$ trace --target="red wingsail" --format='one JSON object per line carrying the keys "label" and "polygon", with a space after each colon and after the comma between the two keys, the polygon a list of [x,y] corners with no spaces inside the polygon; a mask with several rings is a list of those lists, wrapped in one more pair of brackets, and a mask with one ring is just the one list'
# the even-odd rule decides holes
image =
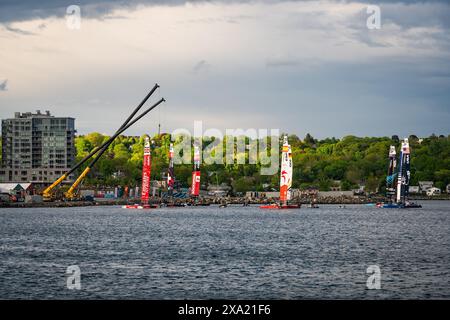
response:
{"label": "red wingsail", "polygon": [[191,195],[194,196],[199,196],[200,186],[200,171],[193,171],[192,176],[192,180]]}
{"label": "red wingsail", "polygon": [[150,192],[151,170],[151,156],[150,141],[149,136],[145,138],[144,152],[143,163],[142,184],[141,202],[144,203],[148,203]]}

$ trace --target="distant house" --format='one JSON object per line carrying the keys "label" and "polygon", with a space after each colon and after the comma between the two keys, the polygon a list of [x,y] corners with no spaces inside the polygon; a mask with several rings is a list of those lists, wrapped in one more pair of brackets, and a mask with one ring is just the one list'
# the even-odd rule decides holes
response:
{"label": "distant house", "polygon": [[450,185],[449,183],[446,187],[446,191],[449,195],[450,193]]}
{"label": "distant house", "polygon": [[358,189],[353,189],[352,192],[356,195],[364,195],[365,193],[365,185],[359,185]]}
{"label": "distant house", "polygon": [[318,198],[333,198],[348,197],[352,197],[354,196],[354,192],[352,191],[321,191],[319,192],[318,193]]}
{"label": "distant house", "polygon": [[19,197],[20,198],[24,198],[26,194],[31,194],[33,191],[33,184],[29,183],[0,183],[0,193],[7,194]]}
{"label": "distant house", "polygon": [[409,193],[420,193],[420,187],[418,186],[410,186],[409,189]]}
{"label": "distant house", "polygon": [[212,184],[208,185],[207,190],[210,191],[218,191],[216,190],[223,191],[227,191],[231,190],[231,188],[228,184],[224,183],[219,184],[221,185],[216,185]]}
{"label": "distant house", "polygon": [[19,193],[23,191],[24,192],[30,193],[33,189],[33,184],[31,183],[0,183],[0,192],[3,193],[7,193],[14,194]]}
{"label": "distant house", "polygon": [[248,191],[245,193],[245,197],[250,198],[260,198],[260,193],[261,193],[263,192],[252,191]]}
{"label": "distant house", "polygon": [[207,190],[208,191],[207,194],[211,196],[216,196],[220,197],[228,195],[231,189],[231,187],[225,183],[223,183],[219,185],[208,185]]}
{"label": "distant house", "polygon": [[253,191],[249,191],[245,193],[245,195],[247,198],[260,199],[266,199],[279,198],[280,193],[277,191],[263,192]]}
{"label": "distant house", "polygon": [[17,183],[0,183],[0,193],[4,193],[13,194],[19,191],[23,190],[23,188]]}
{"label": "distant house", "polygon": [[299,196],[302,197],[312,197],[316,198],[319,191],[319,189],[314,187],[310,187],[310,188],[303,190],[299,191]]}
{"label": "distant house", "polygon": [[[280,196],[280,192],[278,191],[270,191],[266,192],[266,191],[261,192],[255,191],[249,191],[244,194],[248,198],[264,199],[268,199],[279,198]],[[297,189],[292,189],[291,192],[291,199],[294,199],[300,197],[304,193]]]}
{"label": "distant house", "polygon": [[341,181],[339,180],[334,180],[331,187],[330,186],[330,191],[341,191]]}
{"label": "distant house", "polygon": [[434,184],[432,181],[419,181],[419,185],[420,191],[421,192],[423,193],[432,188],[433,188]]}
{"label": "distant house", "polygon": [[428,197],[429,196],[439,195],[441,194],[441,190],[438,188],[433,187],[433,188],[428,189],[426,193]]}

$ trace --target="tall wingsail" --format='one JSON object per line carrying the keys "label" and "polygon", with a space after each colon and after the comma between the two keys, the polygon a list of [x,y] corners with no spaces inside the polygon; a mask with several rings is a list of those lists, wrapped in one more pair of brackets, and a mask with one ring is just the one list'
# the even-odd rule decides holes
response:
{"label": "tall wingsail", "polygon": [[283,137],[282,153],[281,156],[280,181],[280,203],[260,206],[261,209],[298,209],[302,206],[299,204],[288,204],[288,201],[292,199],[291,189],[292,185],[293,175],[293,165],[292,152],[291,147],[288,142],[288,137],[287,135]]}
{"label": "tall wingsail", "polygon": [[406,198],[409,192],[410,168],[410,151],[409,142],[407,138],[402,142],[400,160],[397,183],[397,198],[396,196],[397,203],[405,203]]}
{"label": "tall wingsail", "polygon": [[144,203],[148,203],[150,192],[151,170],[151,154],[150,139],[147,135],[145,138],[144,148],[143,165],[142,179],[142,183],[141,202]]}
{"label": "tall wingsail", "polygon": [[284,135],[282,150],[281,162],[280,183],[280,201],[285,205],[291,198],[292,177],[293,173],[292,158],[292,154],[291,147],[288,142],[288,137]]}
{"label": "tall wingsail", "polygon": [[192,175],[191,196],[196,197],[200,196],[199,195],[200,187],[200,175],[201,177],[200,170],[200,149],[198,145],[194,144],[194,169],[192,173]]}
{"label": "tall wingsail", "polygon": [[389,156],[389,162],[388,171],[386,179],[386,196],[390,198],[394,196],[395,194],[395,179],[397,175],[396,168],[397,165],[396,150],[395,146],[390,145]]}
{"label": "tall wingsail", "polygon": [[174,169],[174,160],[173,162],[174,152],[173,145],[171,142],[169,149],[169,166],[167,176],[167,183],[168,195],[171,196],[173,195],[173,191],[175,182]]}

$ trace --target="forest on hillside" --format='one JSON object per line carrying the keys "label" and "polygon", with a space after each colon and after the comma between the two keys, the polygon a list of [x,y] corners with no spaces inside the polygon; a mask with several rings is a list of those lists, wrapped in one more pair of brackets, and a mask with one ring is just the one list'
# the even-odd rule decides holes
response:
{"label": "forest on hillside", "polygon": [[[365,184],[366,191],[383,191],[387,171],[389,146],[393,144],[400,148],[401,143],[398,137],[366,137],[346,136],[341,139],[331,138],[316,140],[309,133],[302,139],[294,135],[288,136],[292,148],[294,167],[293,187],[305,189],[311,187],[326,191],[337,184],[341,185],[342,190],[351,190]],[[120,136],[109,146],[108,150],[85,181],[85,185],[109,186],[122,185],[135,186],[140,184],[142,165],[144,137],[132,137]],[[411,149],[411,185],[417,185],[419,181],[434,181],[435,185],[443,190],[450,181],[450,136],[432,136],[421,139],[413,135],[409,137]],[[273,190],[278,188],[279,178],[278,174],[270,176],[260,175],[260,163],[254,164],[202,164],[202,187],[225,183],[232,186],[234,192]],[[163,134],[152,137],[152,179],[161,180],[167,170],[170,135]],[[80,160],[94,148],[100,146],[108,137],[98,133],[91,133],[76,138],[77,159]],[[175,166],[175,176],[180,187],[190,187],[192,164],[180,164]],[[204,138],[203,150],[215,139]],[[222,142],[225,150],[227,136]]]}
{"label": "forest on hillside", "polygon": [[[366,191],[384,191],[388,160],[389,145],[396,145],[399,153],[400,143],[398,136],[388,137],[366,137],[346,136],[341,139],[331,138],[319,140],[308,134],[302,139],[294,135],[288,136],[291,145],[294,165],[293,177],[293,187],[303,189],[315,187],[325,191],[338,184],[345,190],[351,190],[365,184]],[[144,137],[119,136],[111,145],[84,182],[84,186],[139,186],[141,181]],[[433,181],[438,188],[444,189],[450,182],[450,136],[432,136],[421,139],[413,135],[409,137],[411,149],[411,185],[417,185],[419,181]],[[234,192],[278,190],[279,174],[268,176],[260,174],[261,164],[246,164],[202,164],[201,182],[203,187],[224,183],[232,187]],[[167,173],[170,135],[163,134],[152,137],[152,179],[159,180]],[[75,144],[78,161],[110,137],[95,132],[76,137]],[[191,180],[192,164],[180,164],[175,166],[175,175],[179,187],[190,187]],[[202,147],[206,148],[215,140],[204,136]],[[227,136],[222,142],[225,151]]]}

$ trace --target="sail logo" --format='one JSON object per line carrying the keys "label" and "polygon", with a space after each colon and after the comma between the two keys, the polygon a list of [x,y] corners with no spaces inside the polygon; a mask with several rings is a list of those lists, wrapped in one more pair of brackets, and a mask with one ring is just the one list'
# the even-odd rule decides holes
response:
{"label": "sail logo", "polygon": [[286,181],[287,179],[287,172],[288,171],[284,170],[281,172],[282,180],[283,178],[283,183],[288,182]]}

